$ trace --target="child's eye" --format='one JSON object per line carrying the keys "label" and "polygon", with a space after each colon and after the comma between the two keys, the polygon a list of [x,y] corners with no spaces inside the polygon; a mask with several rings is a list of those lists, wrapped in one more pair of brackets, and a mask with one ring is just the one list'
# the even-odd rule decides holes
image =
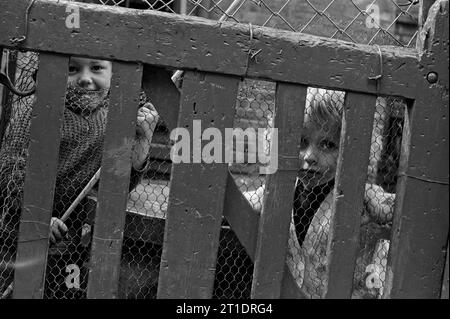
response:
{"label": "child's eye", "polygon": [[302,137],[301,139],[300,148],[303,149],[307,148],[309,144],[308,140],[306,138]]}
{"label": "child's eye", "polygon": [[324,140],[320,142],[320,147],[325,150],[332,150],[337,149],[337,144],[332,141],[328,140]]}
{"label": "child's eye", "polygon": [[69,74],[74,74],[78,72],[78,68],[74,66],[69,66]]}
{"label": "child's eye", "polygon": [[105,69],[103,66],[99,65],[93,65],[92,67],[91,65],[91,70],[95,72],[99,72],[103,70],[104,69]]}

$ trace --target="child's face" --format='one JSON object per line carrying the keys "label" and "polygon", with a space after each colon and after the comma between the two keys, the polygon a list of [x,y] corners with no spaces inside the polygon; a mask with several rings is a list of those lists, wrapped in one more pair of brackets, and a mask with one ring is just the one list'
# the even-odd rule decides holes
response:
{"label": "child's face", "polygon": [[111,77],[112,73],[112,67],[111,62],[103,60],[89,59],[88,58],[72,57],[69,64],[69,75],[68,82],[73,85],[78,86],[87,90],[93,90],[108,89],[110,86]]}
{"label": "child's face", "polygon": [[311,121],[308,115],[306,115],[302,132],[302,137],[300,151],[301,168],[298,175],[299,178],[305,188],[310,189],[330,181],[335,177],[339,148],[339,140],[340,132],[338,128],[325,124],[319,126]]}

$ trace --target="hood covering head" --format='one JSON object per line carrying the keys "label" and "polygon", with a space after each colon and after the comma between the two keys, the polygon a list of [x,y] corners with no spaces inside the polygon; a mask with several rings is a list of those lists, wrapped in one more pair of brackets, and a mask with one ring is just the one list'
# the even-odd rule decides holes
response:
{"label": "hood covering head", "polygon": [[66,90],[66,94],[65,103],[66,107],[70,109],[74,112],[84,115],[89,115],[89,114],[103,106],[107,106],[109,103],[109,89],[92,90],[88,90],[75,85],[69,84]]}

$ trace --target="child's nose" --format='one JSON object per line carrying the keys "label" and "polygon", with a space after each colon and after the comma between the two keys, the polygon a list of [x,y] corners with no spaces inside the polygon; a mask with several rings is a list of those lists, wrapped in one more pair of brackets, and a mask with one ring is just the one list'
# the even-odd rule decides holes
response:
{"label": "child's nose", "polygon": [[306,147],[308,148],[304,150],[303,155],[303,160],[309,165],[313,165],[317,163],[317,153],[314,147],[313,146]]}
{"label": "child's nose", "polygon": [[78,85],[81,87],[86,88],[90,88],[93,84],[92,78],[90,77],[88,73],[84,72],[85,73],[80,74],[80,76],[78,79]]}

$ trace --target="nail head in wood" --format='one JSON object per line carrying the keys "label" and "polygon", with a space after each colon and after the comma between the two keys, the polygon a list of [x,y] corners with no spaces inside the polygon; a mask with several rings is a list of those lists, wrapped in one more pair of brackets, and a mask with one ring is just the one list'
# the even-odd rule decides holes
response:
{"label": "nail head in wood", "polygon": [[438,74],[435,72],[429,72],[427,76],[427,81],[431,84],[433,84],[437,82],[438,80]]}

